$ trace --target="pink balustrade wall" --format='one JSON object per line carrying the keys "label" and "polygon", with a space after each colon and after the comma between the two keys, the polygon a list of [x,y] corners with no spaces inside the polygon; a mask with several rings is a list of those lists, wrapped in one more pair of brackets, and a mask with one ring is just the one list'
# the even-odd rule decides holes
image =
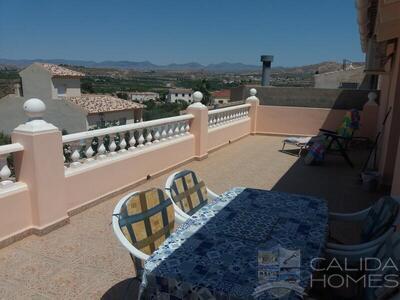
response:
{"label": "pink balustrade wall", "polygon": [[[139,150],[122,154],[117,154],[102,161],[97,160],[76,168],[70,167],[58,181],[58,193],[63,193],[63,197],[55,195],[46,197],[48,202],[59,201],[60,206],[65,210],[65,214],[68,222],[68,216],[111,196],[132,188],[137,184],[143,182],[149,176],[155,176],[193,159],[202,159],[207,157],[207,153],[250,134],[300,135],[312,135],[317,133],[319,128],[335,129],[341,121],[345,111],[313,108],[282,107],[276,106],[261,106],[253,99],[247,119],[240,119],[221,126],[208,128],[208,111],[198,107],[191,110],[194,116],[189,135],[152,145]],[[34,202],[41,201],[43,197],[34,201],[34,192],[38,187],[28,186],[42,184],[41,188],[46,190],[45,181],[33,180],[27,185],[23,182],[16,183],[14,188],[8,192],[0,189],[0,247],[8,244],[31,233],[45,229],[50,226],[48,222],[42,226],[35,224],[34,215],[51,214],[51,211],[34,211]],[[25,165],[23,169],[28,170],[37,153],[46,153],[46,165],[36,164],[36,168],[47,168],[50,174],[52,168],[58,172],[62,167],[62,146],[61,137],[58,131],[50,134],[54,134],[53,146],[33,151],[28,147],[21,154],[14,157],[17,166]],[[373,136],[375,132],[376,108],[372,107],[363,111],[361,116],[364,120],[360,135]],[[30,140],[40,140],[40,136],[26,134]],[[28,146],[23,135],[19,135],[20,143]],[[399,183],[393,187],[396,193],[400,193]],[[60,220],[58,216],[54,216],[54,221]],[[41,205],[40,209],[46,209],[46,205]],[[58,151],[51,154],[47,151]],[[49,162],[52,158],[55,163]],[[26,159],[33,155],[32,159]]]}
{"label": "pink balustrade wall", "polygon": [[236,122],[221,126],[221,127],[210,128],[208,132],[208,151],[212,151],[217,149],[222,146],[239,139],[250,134],[250,119],[245,119]]}
{"label": "pink balustrade wall", "polygon": [[163,142],[156,146],[149,147],[148,149],[138,150],[126,155],[120,156],[116,155],[115,159],[99,162],[81,170],[72,170],[69,174],[67,173],[65,181],[67,194],[67,206],[69,211],[73,211],[94,201],[111,195],[119,192],[145,180],[148,175],[153,176],[168,170],[189,160],[194,157],[194,138],[192,134],[191,135],[168,142]]}
{"label": "pink balustrade wall", "polygon": [[[257,125],[256,130],[258,134],[263,134],[280,135],[285,136],[289,135],[306,136],[318,134],[320,128],[331,130],[336,130],[341,123],[346,112],[346,110],[342,110],[318,108],[295,107],[283,106],[267,106],[259,105],[257,111]],[[376,113],[377,109],[375,109],[375,118],[374,115],[374,111],[368,111],[368,113],[360,112],[361,120],[361,127],[356,135],[372,138],[375,134],[376,120]]]}
{"label": "pink balustrade wall", "polygon": [[8,243],[12,241],[12,237],[18,234],[27,234],[32,225],[32,220],[31,203],[28,188],[25,184],[19,183],[17,186],[8,192],[0,193],[0,247],[2,240],[8,240]]}

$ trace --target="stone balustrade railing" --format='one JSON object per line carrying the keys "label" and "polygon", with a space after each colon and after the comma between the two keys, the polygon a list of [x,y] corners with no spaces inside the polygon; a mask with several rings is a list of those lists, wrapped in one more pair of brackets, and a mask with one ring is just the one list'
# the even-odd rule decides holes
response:
{"label": "stone balustrade railing", "polygon": [[118,126],[66,135],[62,137],[64,157],[65,168],[75,167],[79,167],[85,164],[91,163],[97,160],[102,160],[120,154],[127,152],[137,151],[165,141],[179,138],[190,133],[190,123],[194,115],[188,114],[180,116]]}
{"label": "stone balustrade railing", "polygon": [[211,128],[221,126],[233,122],[246,118],[248,118],[249,110],[251,106],[249,103],[240,105],[224,108],[208,111],[208,127]]}
{"label": "stone balustrade railing", "polygon": [[5,188],[10,186],[16,181],[14,171],[13,173],[14,168],[12,156],[12,154],[16,152],[22,151],[25,149],[24,148],[21,144],[17,143],[12,143],[14,144],[11,144],[0,146],[0,189]]}

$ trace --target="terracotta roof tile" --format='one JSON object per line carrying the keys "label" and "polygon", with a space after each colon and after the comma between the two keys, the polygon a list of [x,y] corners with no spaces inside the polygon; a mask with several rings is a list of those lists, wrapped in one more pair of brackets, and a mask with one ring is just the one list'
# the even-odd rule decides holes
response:
{"label": "terracotta roof tile", "polygon": [[140,104],[108,95],[82,94],[84,95],[74,97],[70,97],[64,98],[67,100],[81,107],[85,111],[90,114],[107,112],[116,111],[129,110],[141,108],[145,106]]}
{"label": "terracotta roof tile", "polygon": [[37,63],[51,73],[51,76],[56,77],[81,77],[85,76],[85,74],[81,72],[76,71],[60,66],[55,64],[43,63]]}
{"label": "terracotta roof tile", "polygon": [[219,91],[212,92],[212,96],[215,98],[230,98],[231,94],[231,90],[227,89],[223,90],[219,90]]}

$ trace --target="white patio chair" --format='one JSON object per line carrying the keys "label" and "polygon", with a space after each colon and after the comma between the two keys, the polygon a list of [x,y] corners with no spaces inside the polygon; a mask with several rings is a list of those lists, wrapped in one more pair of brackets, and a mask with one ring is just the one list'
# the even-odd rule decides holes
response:
{"label": "white patio chair", "polygon": [[[176,220],[178,224],[184,223],[184,219],[176,214],[171,199],[165,198],[163,190],[153,188],[147,191],[142,192],[136,191],[125,196],[117,203],[112,216],[112,222],[113,230],[117,238],[121,243],[129,252],[136,268],[138,276],[141,277],[143,268],[143,263],[158,247],[170,234],[174,229]],[[152,223],[150,216],[153,220],[156,215],[158,220],[163,226],[161,229],[157,230]],[[143,204],[147,207],[147,210],[142,210]],[[164,234],[157,236],[160,231],[164,231]],[[151,235],[147,235],[147,232],[151,232]],[[166,218],[162,217],[163,212]],[[141,237],[139,240],[137,237]]]}
{"label": "white patio chair", "polygon": [[219,195],[208,189],[203,181],[199,181],[195,173],[190,170],[184,170],[182,171],[173,173],[168,178],[165,185],[165,191],[167,195],[172,201],[177,214],[186,220],[209,201],[216,199]]}
{"label": "white patio chair", "polygon": [[334,221],[351,222],[362,221],[364,222],[361,235],[361,243],[357,244],[349,245],[332,242],[327,242],[325,250],[326,253],[339,259],[344,258],[351,260],[358,257],[360,255],[365,255],[370,254],[377,250],[394,231],[394,223],[397,218],[399,209],[399,202],[391,197],[381,197],[375,204],[368,208],[358,212],[346,214],[336,213],[329,213],[329,221]]}

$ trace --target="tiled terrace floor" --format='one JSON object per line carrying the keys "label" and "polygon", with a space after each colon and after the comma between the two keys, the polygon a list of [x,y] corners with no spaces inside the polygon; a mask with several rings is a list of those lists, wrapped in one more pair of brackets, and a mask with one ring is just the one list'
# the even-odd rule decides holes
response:
{"label": "tiled terrace floor", "polygon": [[[69,224],[42,237],[32,236],[0,250],[0,299],[99,299],[109,287],[122,280],[135,275],[129,255],[115,239],[110,223],[112,211],[120,195],[72,217]],[[361,190],[357,176],[366,153],[361,151],[350,153],[357,166],[352,170],[340,156],[329,156],[323,166],[306,166],[295,156],[279,153],[282,137],[250,136],[210,154],[206,160],[190,162],[182,168],[194,169],[207,183],[209,187],[219,193],[235,186],[242,186],[276,190],[320,196],[326,199],[331,210],[346,212],[357,210],[367,206],[374,200],[378,198],[378,194],[369,194]],[[134,190],[142,190],[153,186],[162,188],[168,174],[150,180]]]}

